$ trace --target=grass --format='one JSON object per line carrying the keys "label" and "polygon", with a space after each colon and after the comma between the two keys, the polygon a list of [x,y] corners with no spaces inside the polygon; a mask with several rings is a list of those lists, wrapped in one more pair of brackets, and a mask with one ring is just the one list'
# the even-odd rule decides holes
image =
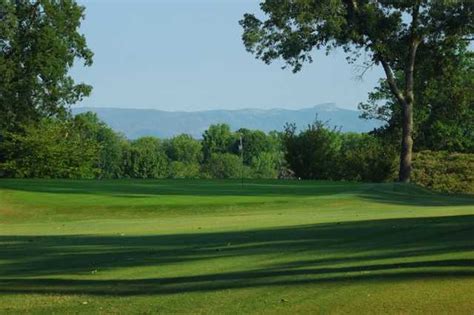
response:
{"label": "grass", "polygon": [[242,188],[238,181],[70,181],[48,180],[0,180],[0,314],[37,313],[135,314],[160,313],[228,314],[241,313],[281,314],[298,313],[445,313],[472,314],[474,306],[474,197],[435,194],[411,185],[281,181],[248,181]]}

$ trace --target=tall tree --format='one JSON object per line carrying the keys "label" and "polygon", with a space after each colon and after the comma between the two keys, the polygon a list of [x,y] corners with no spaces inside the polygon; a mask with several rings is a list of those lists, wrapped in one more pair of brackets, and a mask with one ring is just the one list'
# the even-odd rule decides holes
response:
{"label": "tall tree", "polygon": [[[442,0],[319,0],[266,0],[260,4],[266,18],[263,22],[253,14],[245,14],[240,23],[244,29],[243,40],[247,50],[255,54],[260,59],[267,63],[280,58],[297,73],[305,62],[312,62],[312,49],[326,48],[328,52],[340,46],[347,53],[349,62],[355,62],[363,51],[369,56],[366,66],[381,65],[386,75],[386,83],[396,100],[401,113],[402,133],[400,156],[399,181],[406,182],[410,181],[413,140],[413,109],[415,102],[414,80],[417,52],[420,45],[436,45],[455,40],[462,40],[473,34],[474,24],[473,20],[474,2],[469,0],[446,1]],[[397,82],[395,74],[402,71],[403,82]]]}
{"label": "tall tree", "polygon": [[[419,47],[418,70],[415,76],[415,98],[418,102],[414,108],[414,150],[445,150],[459,152],[474,152],[474,52],[470,51],[467,42],[458,42],[443,46]],[[362,118],[383,120],[386,124],[374,132],[386,141],[391,141],[401,134],[401,113],[397,105],[397,101],[393,96],[386,82],[382,81],[369,96],[368,102],[360,103],[358,108],[362,110]],[[403,80],[402,73],[398,72],[395,79],[401,84]]]}
{"label": "tall tree", "polygon": [[84,8],[72,0],[0,0],[0,131],[5,130],[11,131],[19,129],[23,125],[36,121],[45,116],[53,116],[64,114],[68,106],[76,102],[90,93],[91,87],[82,83],[76,84],[68,72],[76,60],[82,60],[86,66],[91,65],[93,54],[86,44],[85,37],[79,33],[79,28],[84,15]]}

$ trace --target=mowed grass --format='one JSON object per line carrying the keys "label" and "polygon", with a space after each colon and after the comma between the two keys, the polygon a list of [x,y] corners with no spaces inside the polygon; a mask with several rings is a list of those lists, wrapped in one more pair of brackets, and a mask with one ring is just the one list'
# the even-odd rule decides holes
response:
{"label": "mowed grass", "polygon": [[170,180],[150,181],[132,181],[0,180],[0,313],[79,313],[90,314],[103,313],[141,314],[156,313],[230,314],[245,313],[273,314],[354,313],[441,313],[474,314],[474,198],[467,196],[449,196],[432,193],[412,185],[287,181],[245,181],[243,188],[239,181]]}

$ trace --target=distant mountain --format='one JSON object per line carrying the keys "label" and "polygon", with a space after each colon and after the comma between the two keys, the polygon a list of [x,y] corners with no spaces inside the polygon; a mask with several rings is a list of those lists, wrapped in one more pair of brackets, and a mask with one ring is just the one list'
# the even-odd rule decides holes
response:
{"label": "distant mountain", "polygon": [[226,123],[234,130],[241,128],[258,129],[266,132],[274,130],[282,131],[286,122],[295,123],[299,129],[303,129],[310,123],[314,121],[317,115],[319,120],[328,121],[330,126],[340,127],[342,131],[367,132],[381,125],[376,122],[359,119],[359,111],[343,109],[329,103],[330,104],[322,104],[309,108],[295,110],[281,109],[267,109],[213,110],[189,112],[179,111],[174,112],[148,109],[98,108],[81,107],[72,109],[74,114],[90,111],[97,113],[99,117],[115,130],[124,133],[128,138],[133,139],[144,136],[155,136],[163,138],[168,138],[183,133],[189,134],[197,138],[201,138],[203,133],[211,124]]}

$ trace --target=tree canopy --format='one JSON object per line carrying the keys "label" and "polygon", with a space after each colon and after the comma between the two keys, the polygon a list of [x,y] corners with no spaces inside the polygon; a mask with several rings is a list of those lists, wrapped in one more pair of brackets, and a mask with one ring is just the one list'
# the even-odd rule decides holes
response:
{"label": "tree canopy", "polygon": [[86,66],[92,65],[93,52],[87,47],[85,37],[78,31],[84,15],[84,8],[72,0],[57,1],[53,0],[20,0],[14,1],[0,0],[0,131],[17,129],[21,126],[46,116],[53,116],[65,114],[68,105],[73,104],[90,93],[91,87],[83,83],[76,83],[68,73],[75,61],[82,60]]}
{"label": "tree canopy", "polygon": [[[265,0],[260,6],[265,15],[263,21],[252,14],[246,14],[240,22],[244,30],[243,41],[247,49],[265,62],[270,63],[276,59],[281,59],[295,72],[299,71],[305,62],[313,62],[313,49],[324,49],[328,52],[338,47],[348,53],[348,62],[355,62],[362,53],[367,56],[366,66],[381,65],[386,75],[386,82],[400,109],[402,119],[402,134],[399,177],[400,181],[410,181],[413,140],[413,107],[415,103],[414,78],[417,51],[420,46],[430,47],[458,41],[469,40],[474,28],[473,16],[474,2],[470,1],[412,0],[387,1],[355,0]],[[399,70],[404,78],[399,83],[396,79],[396,74]]]}

